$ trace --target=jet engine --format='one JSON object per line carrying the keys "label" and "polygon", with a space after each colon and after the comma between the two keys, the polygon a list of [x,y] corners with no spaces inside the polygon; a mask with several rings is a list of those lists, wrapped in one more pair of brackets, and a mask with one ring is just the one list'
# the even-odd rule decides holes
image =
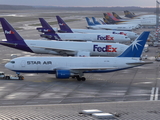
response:
{"label": "jet engine", "polygon": [[71,76],[71,72],[68,70],[57,70],[56,73],[56,78],[62,79],[66,79],[70,77]]}
{"label": "jet engine", "polygon": [[86,80],[85,77],[78,76],[80,75],[77,73],[73,73],[69,70],[57,70],[56,73],[56,78],[61,79],[68,79],[70,77],[75,78],[79,81],[85,81]]}

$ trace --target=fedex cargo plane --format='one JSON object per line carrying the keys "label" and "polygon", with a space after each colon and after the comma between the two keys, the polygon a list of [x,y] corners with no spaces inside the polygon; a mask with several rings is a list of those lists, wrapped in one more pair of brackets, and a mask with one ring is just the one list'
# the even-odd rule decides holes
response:
{"label": "fedex cargo plane", "polygon": [[117,56],[121,54],[128,46],[123,44],[116,43],[112,43],[86,42],[80,42],[66,41],[62,41],[44,40],[26,40],[21,37],[16,31],[4,18],[0,18],[0,19],[4,33],[6,37],[7,41],[0,41],[0,44],[5,46],[29,52],[43,54],[50,54],[68,56]]}
{"label": "fedex cargo plane", "polygon": [[104,33],[86,33],[88,34],[84,33],[56,33],[52,28],[43,18],[39,18],[40,22],[41,22],[42,28],[37,28],[38,31],[44,33],[39,36],[52,40],[58,40],[62,41],[66,40],[70,41],[68,40],[75,41],[85,41],[102,42],[126,42],[130,41],[130,38],[128,36],[116,34]]}
{"label": "fedex cargo plane", "polygon": [[58,16],[56,16],[60,30],[57,32],[68,33],[103,33],[116,34],[128,36],[130,39],[134,39],[138,37],[139,35],[138,34],[131,31],[123,31],[109,30],[100,30],[86,29],[72,29]]}

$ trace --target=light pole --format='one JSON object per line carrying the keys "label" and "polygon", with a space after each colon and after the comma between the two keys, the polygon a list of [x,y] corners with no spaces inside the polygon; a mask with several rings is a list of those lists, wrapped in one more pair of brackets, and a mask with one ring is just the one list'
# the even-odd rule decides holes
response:
{"label": "light pole", "polygon": [[156,38],[157,43],[159,40],[159,28],[160,30],[159,25],[159,6],[160,2],[157,0],[156,1],[156,33],[157,31],[156,35],[157,33]]}

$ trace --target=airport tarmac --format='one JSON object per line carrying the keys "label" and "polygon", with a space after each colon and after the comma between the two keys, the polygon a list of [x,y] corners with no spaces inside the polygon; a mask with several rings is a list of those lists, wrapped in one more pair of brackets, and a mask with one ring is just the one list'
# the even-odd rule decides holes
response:
{"label": "airport tarmac", "polygon": [[[153,104],[151,102],[160,100],[159,94],[160,82],[160,62],[155,61],[155,57],[158,51],[160,51],[159,47],[154,47],[150,46],[149,51],[143,54],[148,56],[148,61],[153,61],[153,64],[150,64],[139,67],[124,70],[115,72],[99,74],[100,73],[92,74],[85,74],[86,80],[85,82],[79,82],[74,79],[56,79],[55,75],[49,74],[22,74],[25,78],[23,81],[19,80],[0,80],[0,106],[9,106],[5,109],[10,109],[9,105],[10,106],[25,105],[42,105],[42,104],[47,106],[51,104],[76,104],[80,106],[84,103],[95,103],[91,105],[93,107],[97,105],[102,102],[106,104],[115,103],[115,105],[119,103],[127,103],[130,105],[129,100],[132,103],[139,101],[139,105],[145,101],[146,104],[149,100],[149,104]],[[17,56],[35,56],[33,55],[42,56],[52,56],[50,55],[39,55],[22,51],[17,50],[0,45],[0,53],[1,57],[0,62],[0,71],[4,71],[6,74],[10,74],[15,75],[15,73],[9,70],[4,67],[5,63],[11,59],[11,54],[17,54]],[[21,36],[27,39],[40,39],[39,34],[33,25],[32,27],[22,30],[23,29],[18,30]],[[85,28],[86,22],[84,18],[84,14],[80,15],[81,20],[66,23],[75,28]],[[39,21],[34,19],[34,20],[15,22],[11,23],[14,27],[16,26],[17,28],[22,27],[22,25],[36,22],[36,25]],[[5,39],[3,32],[0,32],[0,39]],[[147,29],[141,29],[136,32],[140,33]],[[0,107],[0,113],[2,110],[6,107]],[[77,112],[82,109],[76,108],[75,111]],[[50,16],[48,19],[49,20],[53,19]],[[74,19],[73,15],[70,19]],[[128,108],[123,107],[127,110]],[[55,22],[57,20],[54,18]],[[78,15],[75,17],[78,18]],[[8,21],[12,20],[7,19]],[[57,25],[52,26],[56,27]],[[38,18],[39,16],[35,16]]]}
{"label": "airport tarmac", "polygon": [[[124,101],[126,102],[113,102],[111,103],[107,102],[103,103],[104,102],[98,103],[89,103],[69,104],[58,104],[40,105],[36,105],[8,106],[2,106],[0,110],[0,119],[3,120],[159,120],[160,115],[160,111],[159,108],[160,102],[158,101],[151,101],[153,102],[147,101],[138,101],[130,102]],[[115,115],[112,119],[98,119],[95,117],[91,115],[79,114],[83,110],[93,110],[97,109],[103,112],[104,113],[109,113]]]}

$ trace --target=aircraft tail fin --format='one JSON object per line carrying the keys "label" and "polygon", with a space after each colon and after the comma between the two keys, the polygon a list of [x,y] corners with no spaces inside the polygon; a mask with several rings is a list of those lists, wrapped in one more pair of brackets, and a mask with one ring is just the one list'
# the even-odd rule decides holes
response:
{"label": "aircraft tail fin", "polygon": [[142,53],[147,40],[150,33],[149,31],[145,31],[138,37],[137,38],[133,43],[132,41],[132,44],[119,56],[117,57],[139,57],[137,58],[141,57],[141,55]]}
{"label": "aircraft tail fin", "polygon": [[128,17],[126,10],[124,12],[125,17]]}
{"label": "aircraft tail fin", "polygon": [[111,18],[107,15],[109,14],[103,13],[105,19],[108,20]]}
{"label": "aircraft tail fin", "polygon": [[120,20],[114,17],[111,13],[107,13],[107,14],[110,18],[111,19],[114,21],[120,21]]}
{"label": "aircraft tail fin", "polygon": [[118,19],[122,19],[117,13],[113,12],[112,11],[113,16]]}
{"label": "aircraft tail fin", "polygon": [[[105,25],[107,21],[104,22],[104,21],[100,19],[100,22]],[[105,18],[104,19],[105,21]]]}
{"label": "aircraft tail fin", "polygon": [[131,18],[135,17],[132,13],[127,10],[124,11],[125,17]]}
{"label": "aircraft tail fin", "polygon": [[95,17],[92,17],[92,19],[95,25],[100,25],[102,24],[98,22]]}
{"label": "aircraft tail fin", "polygon": [[37,28],[38,31],[44,33],[54,33],[55,35],[55,32],[53,28],[42,18],[39,18],[40,22],[42,26],[42,28]]}
{"label": "aircraft tail fin", "polygon": [[62,32],[73,33],[73,32],[67,24],[62,20],[60,16],[56,16],[58,23],[58,24],[60,28],[60,32]]}
{"label": "aircraft tail fin", "polygon": [[128,14],[133,17],[135,17],[137,16],[133,13],[127,10],[126,9],[127,14]]}
{"label": "aircraft tail fin", "polygon": [[105,18],[103,18],[104,23],[107,24],[112,24]]}
{"label": "aircraft tail fin", "polygon": [[87,22],[88,26],[94,26],[95,24],[93,22],[92,23],[88,17],[85,17]]}
{"label": "aircraft tail fin", "polygon": [[8,42],[19,41],[23,41],[23,39],[16,31],[8,22],[5,18],[0,18],[0,19],[4,33],[6,38]]}
{"label": "aircraft tail fin", "polygon": [[111,20],[110,16],[107,15],[109,14],[103,13],[105,20],[104,22],[107,21],[109,25],[110,24],[115,24],[116,23],[112,18]]}

